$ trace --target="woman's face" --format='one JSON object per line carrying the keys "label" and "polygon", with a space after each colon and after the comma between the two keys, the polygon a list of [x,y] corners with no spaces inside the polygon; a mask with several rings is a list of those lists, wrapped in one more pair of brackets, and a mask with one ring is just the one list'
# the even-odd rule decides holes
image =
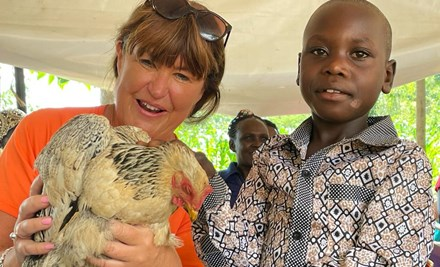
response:
{"label": "woman's face", "polygon": [[234,140],[230,140],[230,146],[231,150],[235,152],[237,160],[238,165],[242,168],[246,168],[250,169],[252,165],[252,155],[258,148],[262,144],[269,138],[268,130],[266,124],[262,121],[258,119],[254,118],[248,118],[241,121],[237,124],[237,128],[236,137]]}
{"label": "woman's face", "polygon": [[202,96],[204,83],[203,79],[198,80],[183,64],[182,67],[178,58],[172,68],[161,66],[153,62],[147,53],[143,54],[138,61],[134,55],[123,53],[119,42],[116,47],[118,59],[117,63],[118,71],[118,77],[116,83],[116,111],[113,117],[114,120],[113,125],[131,125],[139,127],[146,131],[152,139],[157,139],[166,141],[174,139],[174,131],[189,115]]}

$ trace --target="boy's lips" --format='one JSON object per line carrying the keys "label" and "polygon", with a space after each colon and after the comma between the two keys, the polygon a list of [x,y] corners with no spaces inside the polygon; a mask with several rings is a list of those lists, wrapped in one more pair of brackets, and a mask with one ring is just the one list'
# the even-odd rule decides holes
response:
{"label": "boy's lips", "polygon": [[318,95],[322,98],[328,100],[332,100],[332,101],[336,100],[340,100],[343,98],[345,98],[350,95],[349,93],[340,89],[336,88],[323,88],[325,89],[321,89],[317,90]]}
{"label": "boy's lips", "polygon": [[331,88],[329,89],[324,89],[323,92],[334,94],[341,94],[342,92],[340,90],[336,89],[331,89]]}
{"label": "boy's lips", "polygon": [[341,89],[337,87],[334,87],[331,86],[327,87],[322,87],[319,89],[317,89],[317,92],[319,93],[323,93],[340,94],[349,94],[346,91],[346,90]]}

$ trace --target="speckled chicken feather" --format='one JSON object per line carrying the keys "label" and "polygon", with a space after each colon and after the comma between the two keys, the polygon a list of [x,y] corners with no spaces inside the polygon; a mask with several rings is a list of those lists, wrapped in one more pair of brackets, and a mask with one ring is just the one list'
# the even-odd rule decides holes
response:
{"label": "speckled chicken feather", "polygon": [[141,141],[148,144],[150,137],[139,128],[128,126],[111,127],[106,117],[95,115],[80,115],[75,117],[58,130],[37,158],[35,164],[44,183],[44,191],[49,197],[51,207],[43,210],[39,216],[53,216],[53,224],[51,228],[35,235],[33,240],[55,242],[56,249],[43,256],[31,256],[26,258],[23,266],[87,266],[86,257],[90,255],[101,258],[106,241],[114,239],[108,228],[108,220],[115,219],[135,225],[149,225],[154,232],[156,245],[180,246],[180,241],[169,230],[168,219],[177,206],[172,203],[173,192],[170,179],[178,174],[189,178],[195,189],[200,192],[208,186],[208,178],[190,149],[177,142],[167,142],[157,147],[147,147],[137,143]]}

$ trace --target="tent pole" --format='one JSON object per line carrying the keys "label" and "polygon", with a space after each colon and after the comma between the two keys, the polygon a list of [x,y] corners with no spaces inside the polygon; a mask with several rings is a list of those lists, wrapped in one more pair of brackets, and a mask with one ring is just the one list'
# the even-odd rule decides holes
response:
{"label": "tent pole", "polygon": [[426,94],[425,79],[421,79],[423,80],[418,80],[416,83],[416,136],[417,142],[424,150],[426,147],[425,141],[426,139]]}
{"label": "tent pole", "polygon": [[25,86],[23,69],[22,68],[14,67],[15,73],[16,96],[17,102],[17,108],[22,110],[22,111],[26,113],[27,112],[26,101],[26,97]]}

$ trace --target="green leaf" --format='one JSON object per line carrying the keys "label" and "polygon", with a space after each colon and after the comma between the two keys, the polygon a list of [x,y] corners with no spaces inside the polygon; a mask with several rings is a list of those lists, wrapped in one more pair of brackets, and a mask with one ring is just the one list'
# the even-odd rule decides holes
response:
{"label": "green leaf", "polygon": [[59,87],[62,89],[64,89],[64,87],[69,81],[69,80],[62,78],[58,77],[58,78],[57,82]]}
{"label": "green leaf", "polygon": [[49,85],[52,84],[53,80],[54,82],[55,76],[53,75],[49,75],[48,78],[48,83]]}
{"label": "green leaf", "polygon": [[46,73],[42,72],[39,72],[38,70],[37,75],[37,79],[39,80],[45,76],[46,76]]}

